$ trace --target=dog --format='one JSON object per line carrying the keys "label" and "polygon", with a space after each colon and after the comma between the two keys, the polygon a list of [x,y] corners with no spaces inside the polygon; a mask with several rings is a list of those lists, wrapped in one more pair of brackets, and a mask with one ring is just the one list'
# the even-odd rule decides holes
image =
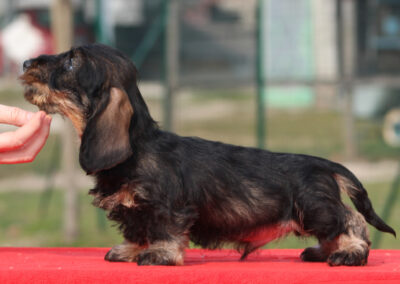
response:
{"label": "dog", "polygon": [[[106,45],[92,44],[73,48],[67,52],[56,55],[43,55],[24,62],[21,79],[25,87],[24,95],[27,100],[48,113],[58,113],[70,119],[81,140],[79,159],[81,167],[96,180],[95,188],[90,190],[94,205],[108,211],[108,218],[117,223],[124,237],[124,242],[111,248],[104,258],[109,261],[135,262],[139,265],[184,265],[184,250],[192,242],[206,248],[215,249],[229,243],[234,245],[241,254],[241,260],[245,260],[248,255],[272,240],[294,233],[299,236],[312,236],[318,239],[320,245],[304,249],[300,256],[303,261],[326,262],[332,266],[344,265],[358,266],[367,264],[370,244],[367,222],[379,230],[396,235],[395,231],[375,213],[366,191],[358,179],[342,165],[325,159],[301,154],[277,153],[259,149],[237,146],[191,137],[183,137],[161,130],[151,116],[137,85],[137,72],[133,63],[122,53]],[[357,210],[352,209],[341,201],[342,192],[349,196]]]}

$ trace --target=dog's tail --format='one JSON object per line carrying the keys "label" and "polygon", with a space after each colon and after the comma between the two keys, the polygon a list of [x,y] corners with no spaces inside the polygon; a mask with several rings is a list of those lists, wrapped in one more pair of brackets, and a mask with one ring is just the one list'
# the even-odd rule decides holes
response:
{"label": "dog's tail", "polygon": [[334,177],[341,191],[346,193],[350,198],[353,203],[357,209],[365,218],[367,222],[379,230],[383,232],[390,233],[396,237],[396,233],[393,228],[387,225],[375,212],[373,208],[367,192],[359,180],[355,176],[353,173],[343,166],[339,164],[331,162],[331,167],[333,166]]}

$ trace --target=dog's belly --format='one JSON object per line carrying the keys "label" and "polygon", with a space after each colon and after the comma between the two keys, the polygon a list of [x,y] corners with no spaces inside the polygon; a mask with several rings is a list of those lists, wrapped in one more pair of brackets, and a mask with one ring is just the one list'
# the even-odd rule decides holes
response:
{"label": "dog's belly", "polygon": [[243,239],[244,242],[258,243],[258,244],[262,245],[285,236],[291,233],[291,232],[295,232],[300,233],[301,229],[297,223],[293,221],[287,221],[261,228],[253,232]]}

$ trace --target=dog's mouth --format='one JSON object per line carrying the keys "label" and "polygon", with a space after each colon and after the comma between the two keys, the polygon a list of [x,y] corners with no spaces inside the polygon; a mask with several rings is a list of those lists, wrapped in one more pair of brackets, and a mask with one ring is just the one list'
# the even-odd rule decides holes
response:
{"label": "dog's mouth", "polygon": [[37,106],[38,106],[39,109],[44,111],[48,113],[51,113],[48,108],[48,105],[47,100],[48,94],[44,93],[40,89],[33,85],[25,85],[24,96],[27,101]]}
{"label": "dog's mouth", "polygon": [[27,101],[37,106],[40,110],[44,111],[49,114],[53,114],[56,113],[56,108],[50,103],[49,99],[50,95],[50,91],[47,85],[36,81],[28,80],[27,81],[24,77],[25,74],[19,78],[23,81],[24,89],[24,96]]}
{"label": "dog's mouth", "polygon": [[36,87],[32,85],[27,85],[26,83],[24,90],[24,95],[25,99],[26,99],[31,103],[35,104],[35,98],[42,95]]}

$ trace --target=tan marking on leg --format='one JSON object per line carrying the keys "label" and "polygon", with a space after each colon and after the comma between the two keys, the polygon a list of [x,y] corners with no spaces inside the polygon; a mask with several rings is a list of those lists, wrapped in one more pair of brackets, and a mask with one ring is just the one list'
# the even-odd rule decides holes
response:
{"label": "tan marking on leg", "polygon": [[367,224],[363,216],[358,212],[348,207],[352,214],[347,223],[349,233],[347,235],[343,234],[339,236],[338,241],[338,245],[339,249],[344,247],[349,248],[350,251],[355,250],[364,250],[370,246],[369,235]]}
{"label": "tan marking on leg", "polygon": [[184,265],[185,248],[188,247],[189,242],[188,238],[185,234],[184,236],[177,237],[170,241],[159,241],[149,245],[149,247],[142,253],[154,255],[154,258],[161,259],[165,260],[167,262],[172,263],[176,265]]}
{"label": "tan marking on leg", "polygon": [[344,234],[341,234],[338,239],[337,243],[338,247],[338,250],[345,250],[349,252],[350,253],[354,253],[359,251],[363,251],[368,248],[368,246],[366,242],[353,234],[348,235]]}
{"label": "tan marking on leg", "polygon": [[144,246],[140,246],[134,243],[125,240],[122,244],[113,246],[111,250],[106,254],[105,259],[105,260],[119,262],[135,262],[137,259],[137,255],[141,252],[147,248]]}
{"label": "tan marking on leg", "polygon": [[370,246],[369,234],[367,224],[363,216],[358,212],[347,206],[349,214],[350,214],[346,224],[347,232],[340,235],[326,248],[330,250],[330,255],[327,262],[331,265],[366,265]]}

